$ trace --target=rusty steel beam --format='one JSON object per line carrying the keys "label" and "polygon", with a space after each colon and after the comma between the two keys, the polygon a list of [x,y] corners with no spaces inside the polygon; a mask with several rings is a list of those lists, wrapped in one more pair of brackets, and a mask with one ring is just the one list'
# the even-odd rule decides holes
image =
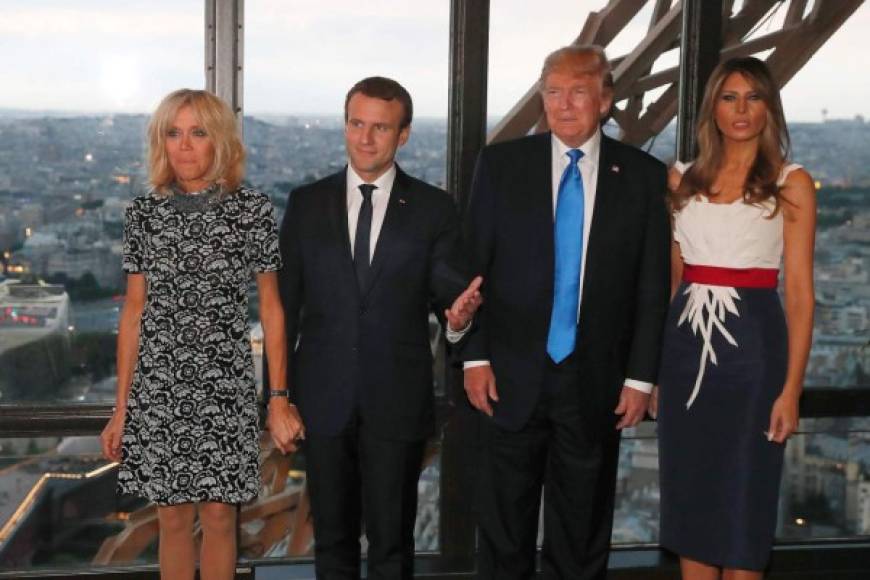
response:
{"label": "rusty steel beam", "polygon": [[[710,60],[709,40],[716,35],[705,29],[698,39],[705,43],[703,71],[697,71],[692,108],[697,107],[706,77],[716,62],[733,57],[750,55],[773,49],[767,61],[779,84],[783,86],[854,12],[864,0],[817,0],[807,15],[808,0],[790,0],[782,26],[772,32],[747,39],[770,15],[772,10],[787,6],[779,0],[745,0],[737,13],[732,14],[734,0],[720,0],[714,8],[721,16],[721,43]],[[612,59],[615,86],[614,102],[621,106],[612,110],[612,118],[619,126],[622,139],[639,145],[666,126],[678,113],[679,98],[677,86],[680,82],[680,66],[651,72],[653,64],[663,53],[684,41],[681,26],[689,2],[695,8],[705,8],[707,17],[711,5],[704,0],[652,0],[654,4],[647,35],[630,53]],[[610,0],[603,10],[590,13],[575,42],[607,45],[649,0]],[[536,82],[488,135],[487,141],[492,142],[518,137],[530,132],[548,130]],[[659,90],[665,87],[665,91],[644,109],[643,103],[650,91]],[[683,63],[694,53],[696,59],[700,49],[693,45],[680,56]],[[683,130],[690,136],[692,119]],[[705,18],[708,24],[716,19]]]}

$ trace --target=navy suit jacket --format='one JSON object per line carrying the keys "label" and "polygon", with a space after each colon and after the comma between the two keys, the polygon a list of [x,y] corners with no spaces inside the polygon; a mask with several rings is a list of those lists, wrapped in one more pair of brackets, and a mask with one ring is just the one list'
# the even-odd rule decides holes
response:
{"label": "navy suit jacket", "polygon": [[[493,419],[504,428],[517,431],[527,422],[538,401],[547,362],[546,345],[553,299],[554,273],[554,234],[551,133],[545,133],[487,146],[479,155],[465,224],[466,242],[473,258],[473,272],[483,274],[485,301],[461,353],[462,360],[490,359],[499,395]],[[595,203],[587,249],[576,351],[580,367],[586,425],[594,432],[613,428],[616,417],[613,413],[625,377],[655,383],[660,356],[660,338],[669,300],[670,234],[665,204],[666,168],[660,161],[635,148],[602,136]]]}
{"label": "navy suit jacket", "polygon": [[346,169],[291,192],[279,237],[284,266],[279,275],[279,287],[285,314],[289,352],[287,384],[303,418],[307,432],[326,436],[338,434],[356,418],[381,437],[416,441],[429,435],[434,428],[432,357],[429,340],[429,312],[442,313],[464,289],[469,280],[462,269],[461,232],[454,202],[445,192],[412,177],[398,169],[372,261],[368,287],[358,288],[351,252],[347,220]]}

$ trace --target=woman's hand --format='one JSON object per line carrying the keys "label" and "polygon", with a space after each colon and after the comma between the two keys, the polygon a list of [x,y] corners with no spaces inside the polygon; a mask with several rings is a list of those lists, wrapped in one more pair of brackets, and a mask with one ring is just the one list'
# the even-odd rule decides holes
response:
{"label": "woman's hand", "polygon": [[111,461],[117,462],[121,460],[121,444],[125,419],[125,411],[116,409],[100,436],[102,452],[103,456]]}
{"label": "woman's hand", "polygon": [[772,408],[769,428],[767,432],[768,440],[783,444],[789,436],[795,432],[798,426],[799,418],[799,396],[784,391],[775,401]]}
{"label": "woman's hand", "polygon": [[267,426],[274,444],[283,454],[296,451],[298,441],[305,438],[303,422],[296,406],[281,398],[274,398],[269,401],[268,408]]}

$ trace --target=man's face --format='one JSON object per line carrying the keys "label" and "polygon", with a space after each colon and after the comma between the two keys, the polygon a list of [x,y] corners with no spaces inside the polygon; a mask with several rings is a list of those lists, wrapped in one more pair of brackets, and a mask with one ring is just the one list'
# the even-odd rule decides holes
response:
{"label": "man's face", "polygon": [[402,103],[394,99],[389,101],[356,93],[348,101],[345,135],[346,146],[351,165],[358,175],[367,182],[373,182],[392,166],[397,149],[406,143],[411,127],[399,128],[404,114]]}
{"label": "man's face", "polygon": [[542,96],[546,118],[552,132],[563,142],[570,147],[578,147],[590,138],[597,130],[603,117],[608,113],[612,102],[612,92],[608,89],[604,89],[602,80],[592,66],[585,66],[592,57],[571,57],[556,67],[545,77],[542,88]]}

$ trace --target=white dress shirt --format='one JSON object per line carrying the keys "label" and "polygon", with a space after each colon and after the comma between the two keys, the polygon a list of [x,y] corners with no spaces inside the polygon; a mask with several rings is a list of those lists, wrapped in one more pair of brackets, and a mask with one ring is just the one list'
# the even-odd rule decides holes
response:
{"label": "white dress shirt", "polygon": [[[395,163],[383,174],[370,184],[376,187],[372,193],[372,219],[370,233],[370,264],[374,257],[377,241],[385,219],[391,193],[396,175],[396,168]],[[368,183],[357,174],[349,162],[347,166],[346,187],[347,211],[351,255],[353,255],[360,208],[362,204],[363,198],[359,185]],[[470,323],[460,330],[455,332],[446,324],[445,337],[449,343],[457,343],[471,327]]]}
{"label": "white dress shirt", "polygon": [[[582,291],[585,277],[586,257],[597,189],[598,173],[601,142],[601,133],[599,129],[589,140],[577,147],[584,153],[578,161],[578,165],[583,183],[584,195],[584,218],[582,256],[579,287],[580,293],[578,304],[578,320],[583,296]],[[552,190],[552,205],[555,224],[555,218],[560,181],[571,158],[566,154],[572,148],[563,143],[557,136],[551,134],[552,160],[551,174]],[[626,378],[623,385],[647,393],[651,392],[653,384],[647,382]],[[462,367],[467,368],[491,364],[487,359],[477,361],[466,361]]]}
{"label": "white dress shirt", "polygon": [[[369,259],[370,263],[374,257],[377,241],[384,222],[391,192],[396,176],[396,166],[392,165],[387,171],[370,184],[376,187],[372,193],[372,218],[370,234],[370,248]],[[359,176],[348,162],[346,184],[346,192],[351,255],[353,255],[359,214],[363,199],[359,186],[368,183]]]}

